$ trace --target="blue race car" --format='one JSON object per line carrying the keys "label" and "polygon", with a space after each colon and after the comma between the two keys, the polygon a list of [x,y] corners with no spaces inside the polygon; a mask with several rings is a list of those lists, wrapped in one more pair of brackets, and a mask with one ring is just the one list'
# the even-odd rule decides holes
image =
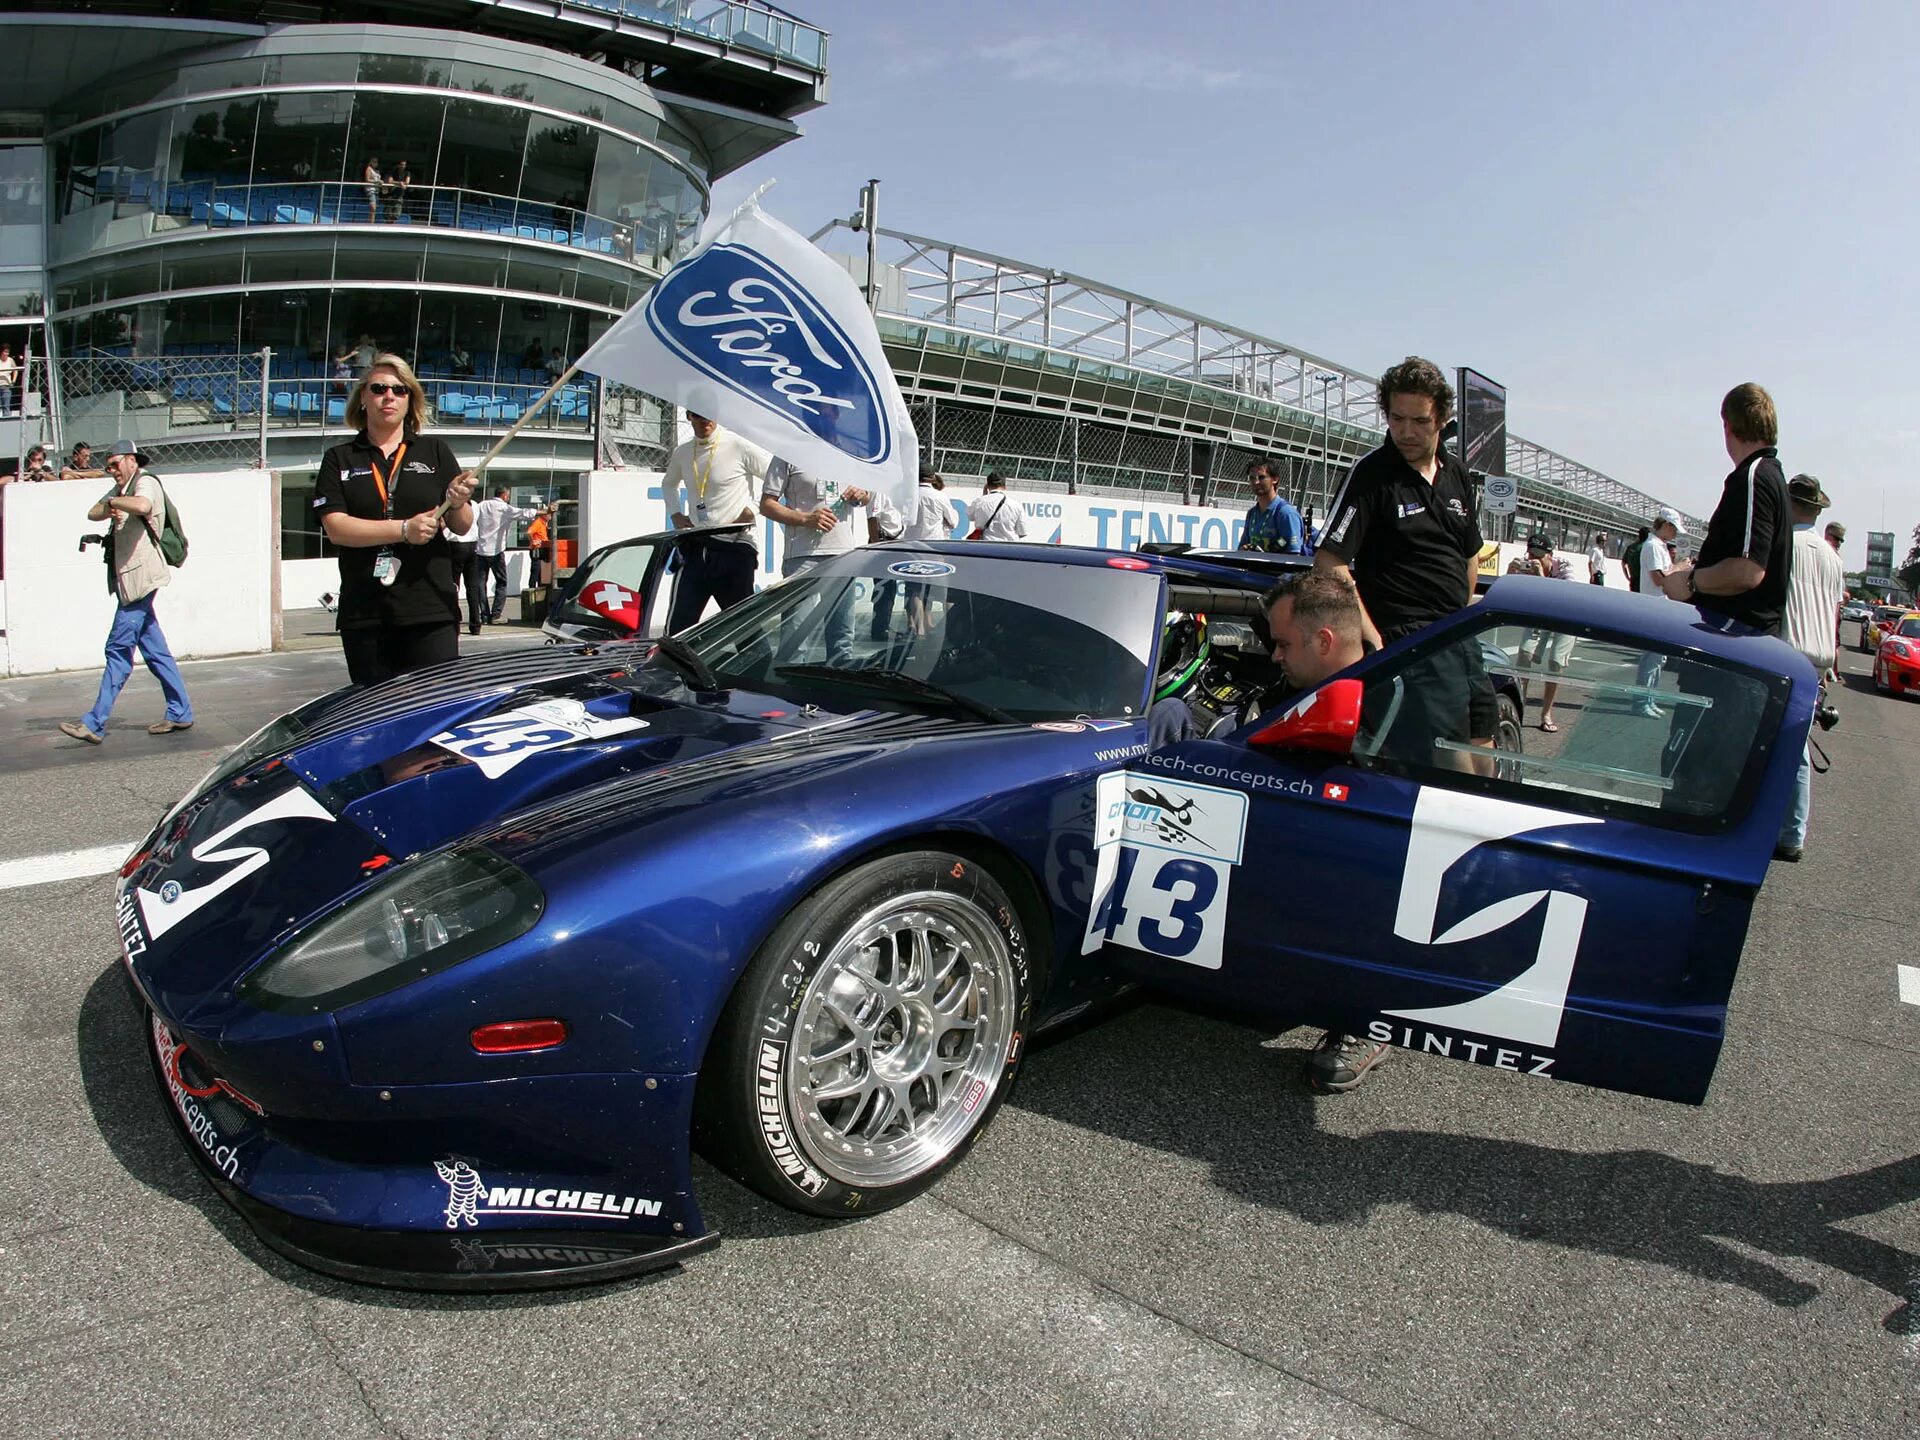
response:
{"label": "blue race car", "polygon": [[[1263,568],[1230,558],[975,543],[876,546],[830,562],[667,641],[642,639],[661,604],[669,541],[648,536],[594,554],[556,607],[551,628],[570,642],[474,658],[305,704],[244,743],[166,816],[121,872],[116,911],[127,971],[147,1012],[152,1059],[189,1152],[268,1244],[309,1266],[360,1281],[427,1288],[514,1288],[602,1280],[672,1263],[716,1243],[692,1188],[693,1148],[778,1202],[820,1216],[864,1215],[910,1200],[959,1160],[1005,1101],[1032,1036],[1134,986],[1278,1027],[1309,1022],[1495,1068],[1699,1103],[1712,1075],[1748,917],[1787,804],[1815,689],[1811,668],[1779,641],[1728,632],[1686,606],[1594,587],[1504,578],[1479,603],[1282,705],[1264,709]],[[1544,638],[1561,646],[1559,732],[1497,754],[1471,742],[1462,715],[1474,686],[1510,686]],[[1148,711],[1177,699],[1203,737],[1152,748]]]}

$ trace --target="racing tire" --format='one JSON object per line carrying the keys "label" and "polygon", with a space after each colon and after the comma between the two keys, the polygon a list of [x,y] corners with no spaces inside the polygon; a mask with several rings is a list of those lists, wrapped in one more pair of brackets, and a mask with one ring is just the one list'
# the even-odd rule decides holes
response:
{"label": "racing tire", "polygon": [[926,1190],[965,1155],[1005,1099],[1018,1071],[1039,965],[1020,908],[989,869],[973,858],[938,849],[892,853],[857,866],[807,898],[780,923],[745,971],[721,1019],[702,1071],[696,1125],[701,1148],[714,1162],[778,1204],[813,1215],[847,1217],[891,1209]]}

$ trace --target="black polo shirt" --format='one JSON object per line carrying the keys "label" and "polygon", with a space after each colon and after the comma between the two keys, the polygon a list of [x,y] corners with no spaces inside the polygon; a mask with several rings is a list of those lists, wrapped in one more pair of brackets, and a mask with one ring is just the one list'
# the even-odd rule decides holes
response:
{"label": "black polo shirt", "polygon": [[1780,635],[1790,581],[1792,554],[1792,519],[1785,478],[1775,447],[1767,447],[1750,456],[1729,474],[1698,554],[1695,566],[1702,568],[1728,558],[1745,557],[1764,567],[1766,574],[1757,587],[1737,595],[1695,594],[1699,608],[1728,616],[1767,633]]}
{"label": "black polo shirt", "polygon": [[1433,483],[1427,482],[1389,441],[1357,461],[1329,510],[1329,521],[1318,546],[1351,567],[1364,605],[1385,640],[1464,608],[1471,598],[1466,561],[1482,549],[1469,473],[1459,460],[1442,449]]}
{"label": "black polo shirt", "polygon": [[[448,482],[463,469],[445,442],[436,437],[409,436],[399,457],[398,479],[387,479],[391,509],[382,501],[374,470],[376,462],[385,478],[390,465],[362,430],[353,439],[326,450],[317,475],[313,507],[316,518],[335,512],[363,519],[403,519],[436,508],[444,498]],[[337,547],[340,571],[339,623],[342,629],[373,628],[388,625],[457,624],[459,619],[451,548],[442,531],[423,546],[396,542],[390,548],[401,566],[393,585],[383,587],[372,574],[380,547]]]}

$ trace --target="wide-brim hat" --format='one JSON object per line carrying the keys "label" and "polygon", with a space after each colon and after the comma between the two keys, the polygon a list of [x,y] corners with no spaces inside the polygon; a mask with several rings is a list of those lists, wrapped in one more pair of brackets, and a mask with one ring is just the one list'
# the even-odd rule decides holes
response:
{"label": "wide-brim hat", "polygon": [[1823,509],[1829,507],[1832,503],[1816,477],[1803,473],[1795,476],[1788,482],[1788,491],[1791,499],[1798,503]]}

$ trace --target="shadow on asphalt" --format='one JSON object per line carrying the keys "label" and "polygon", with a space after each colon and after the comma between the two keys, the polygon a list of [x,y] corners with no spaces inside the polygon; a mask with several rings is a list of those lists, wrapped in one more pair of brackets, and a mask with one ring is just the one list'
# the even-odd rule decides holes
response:
{"label": "shadow on asphalt", "polygon": [[[1740,1285],[1783,1307],[1809,1303],[1819,1289],[1733,1247],[1819,1262],[1886,1291],[1902,1302],[1881,1323],[1894,1334],[1920,1334],[1920,1255],[1849,1232],[1844,1223],[1920,1198],[1920,1155],[1818,1181],[1764,1184],[1646,1150],[1589,1153],[1469,1135],[1387,1129],[1354,1138],[1322,1130],[1316,1121],[1320,1105],[1353,1104],[1362,1097],[1316,1097],[1296,1078],[1306,1050],[1263,1048],[1260,1035],[1241,1027],[1159,1007],[1147,1007],[1030,1059],[1011,1104],[1062,1123],[1205,1162],[1222,1189],[1318,1226],[1360,1225],[1375,1207],[1404,1205],[1425,1213],[1457,1215],[1520,1239],[1667,1266],[1709,1281]],[[1420,1064],[1419,1058],[1398,1053],[1395,1064]],[[1390,1068],[1368,1082],[1391,1085]]]}

